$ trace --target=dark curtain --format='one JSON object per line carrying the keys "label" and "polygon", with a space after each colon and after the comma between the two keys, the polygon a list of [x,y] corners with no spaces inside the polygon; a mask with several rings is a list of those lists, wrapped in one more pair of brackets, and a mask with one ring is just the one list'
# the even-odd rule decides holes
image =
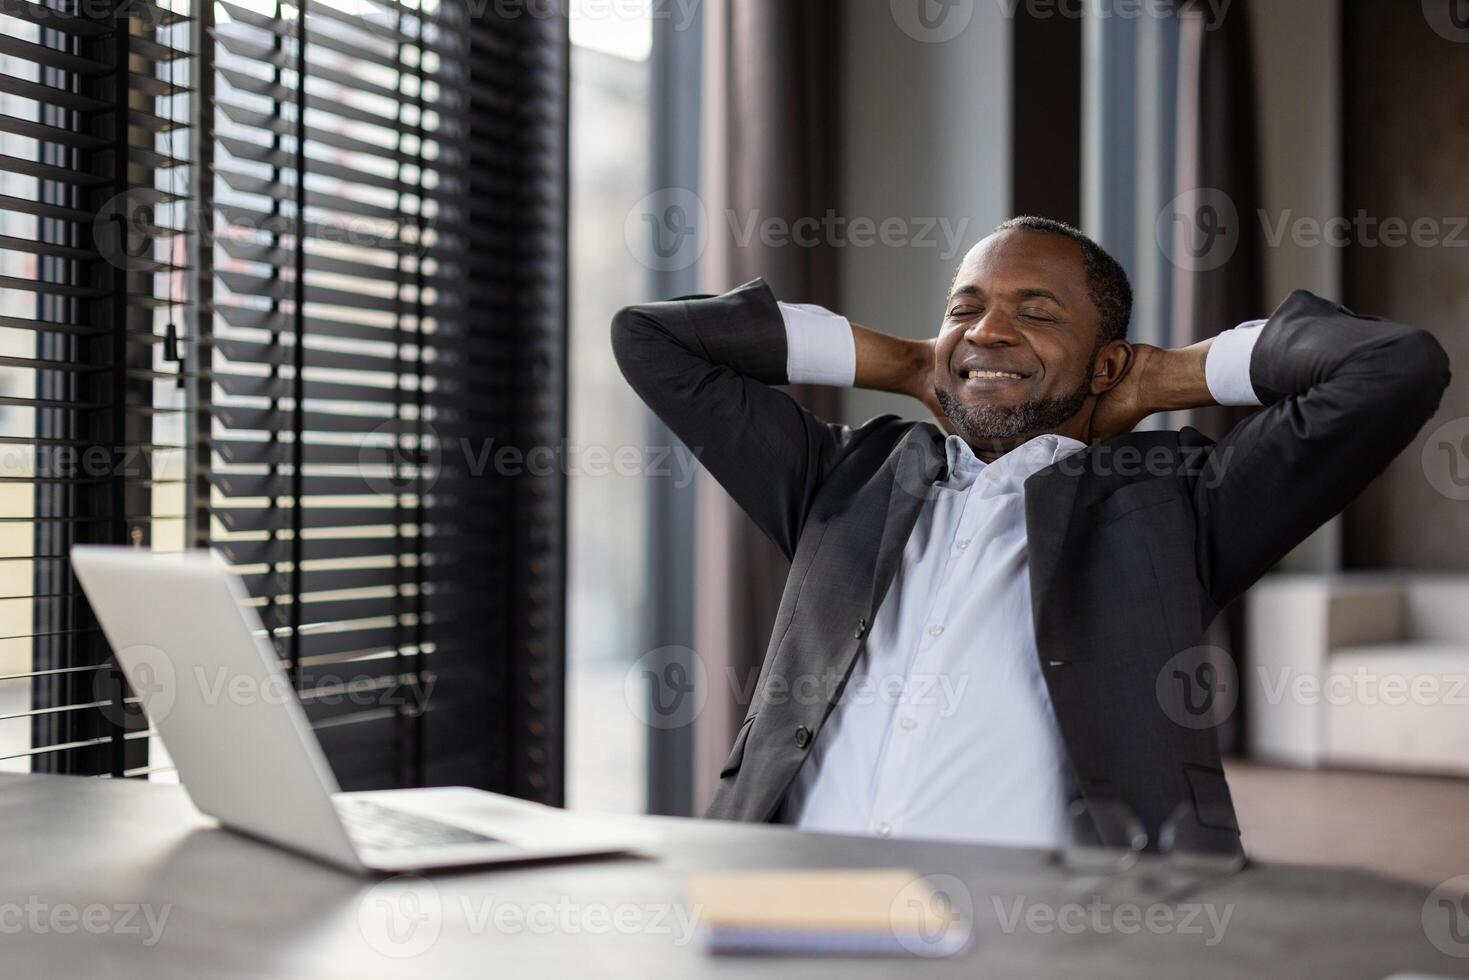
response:
{"label": "dark curtain", "polygon": [[[765,278],[779,300],[837,306],[836,254],[828,244],[798,245],[785,233],[785,244],[766,243],[759,232],[762,222],[786,232],[801,218],[821,219],[836,203],[840,11],[838,0],[712,0],[705,6],[706,80],[703,133],[704,201],[711,227],[700,275],[704,292],[721,292],[758,276]],[[695,811],[703,810],[717,780],[717,773],[748,704],[748,696],[768,641],[788,566],[784,559],[706,473],[699,489],[695,647],[705,666],[712,693],[696,724]],[[834,416],[840,395],[833,389],[794,387],[791,393],[819,415]]]}
{"label": "dark curtain", "polygon": [[[1182,4],[1179,65],[1177,189],[1198,189],[1199,209],[1212,208],[1210,215],[1192,215],[1197,227],[1232,221],[1234,229],[1221,228],[1228,258],[1218,264],[1208,260],[1188,269],[1186,262],[1174,272],[1174,344],[1181,346],[1200,341],[1248,320],[1265,316],[1262,263],[1263,231],[1256,217],[1261,206],[1249,14],[1245,0],[1240,0],[1216,14],[1203,4]],[[1235,602],[1213,625],[1206,642],[1232,653],[1239,670],[1245,669],[1243,605]],[[1218,440],[1250,412],[1249,408],[1213,407],[1185,413],[1183,422]],[[1243,704],[1219,730],[1225,748],[1235,748],[1242,725]]]}
{"label": "dark curtain", "polygon": [[[1186,270],[1175,276],[1176,309],[1186,311],[1186,317],[1175,323],[1175,340],[1181,344],[1195,343],[1245,321],[1264,316],[1262,273],[1263,232],[1256,216],[1261,205],[1252,61],[1247,4],[1240,0],[1217,15],[1185,5],[1181,36],[1178,138],[1181,142],[1176,187],[1220,192],[1233,204],[1234,238],[1228,259],[1216,267]],[[1221,437],[1247,410],[1218,408],[1197,411],[1188,421],[1213,438]]]}

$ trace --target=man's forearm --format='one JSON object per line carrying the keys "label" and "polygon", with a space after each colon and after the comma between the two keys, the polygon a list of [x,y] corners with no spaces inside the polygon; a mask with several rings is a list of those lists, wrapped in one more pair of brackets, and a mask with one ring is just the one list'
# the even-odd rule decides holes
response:
{"label": "man's forearm", "polygon": [[1213,337],[1187,347],[1166,349],[1135,345],[1135,351],[1148,351],[1145,366],[1142,397],[1147,414],[1191,409],[1218,404],[1207,382],[1206,364]]}
{"label": "man's forearm", "polygon": [[921,388],[924,379],[931,375],[933,349],[927,342],[893,337],[852,322],[851,328],[856,351],[855,387],[921,397],[925,394]]}

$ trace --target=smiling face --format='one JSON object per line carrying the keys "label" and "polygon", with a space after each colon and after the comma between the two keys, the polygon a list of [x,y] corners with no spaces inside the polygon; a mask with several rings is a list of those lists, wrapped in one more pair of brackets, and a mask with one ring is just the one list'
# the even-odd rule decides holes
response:
{"label": "smiling face", "polygon": [[1127,362],[1127,343],[1117,340],[1098,346],[1100,316],[1089,292],[1086,266],[1080,245],[1060,234],[1016,227],[996,232],[969,251],[956,274],[935,348],[934,393],[956,430],[983,458],[992,458],[1046,431],[1085,440],[1097,396],[1115,384]]}

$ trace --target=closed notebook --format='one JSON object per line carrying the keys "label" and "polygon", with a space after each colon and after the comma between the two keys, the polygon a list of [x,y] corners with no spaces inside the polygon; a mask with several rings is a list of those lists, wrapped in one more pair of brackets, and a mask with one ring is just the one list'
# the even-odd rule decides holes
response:
{"label": "closed notebook", "polygon": [[917,872],[901,869],[826,869],[822,870],[765,870],[688,874],[684,890],[707,950],[713,953],[755,953],[801,955],[837,955],[950,956],[967,949],[973,922],[958,910],[949,895],[939,893]]}

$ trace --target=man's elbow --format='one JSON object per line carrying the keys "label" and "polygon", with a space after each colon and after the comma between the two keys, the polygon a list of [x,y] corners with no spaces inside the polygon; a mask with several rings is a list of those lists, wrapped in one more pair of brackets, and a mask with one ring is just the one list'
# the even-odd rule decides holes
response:
{"label": "man's elbow", "polygon": [[611,345],[615,358],[621,363],[625,355],[629,353],[636,347],[639,333],[638,319],[640,314],[637,306],[626,306],[616,312],[611,321]]}
{"label": "man's elbow", "polygon": [[1442,394],[1449,385],[1451,377],[1449,358],[1439,341],[1427,330],[1413,329],[1407,333],[1394,345],[1392,371],[1401,381],[1403,390],[1408,396],[1422,399],[1426,419],[1436,412]]}
{"label": "man's elbow", "polygon": [[637,373],[638,366],[646,361],[645,351],[656,330],[653,320],[644,307],[635,305],[622,308],[613,317],[611,323],[611,345],[615,360],[626,377],[631,381]]}

